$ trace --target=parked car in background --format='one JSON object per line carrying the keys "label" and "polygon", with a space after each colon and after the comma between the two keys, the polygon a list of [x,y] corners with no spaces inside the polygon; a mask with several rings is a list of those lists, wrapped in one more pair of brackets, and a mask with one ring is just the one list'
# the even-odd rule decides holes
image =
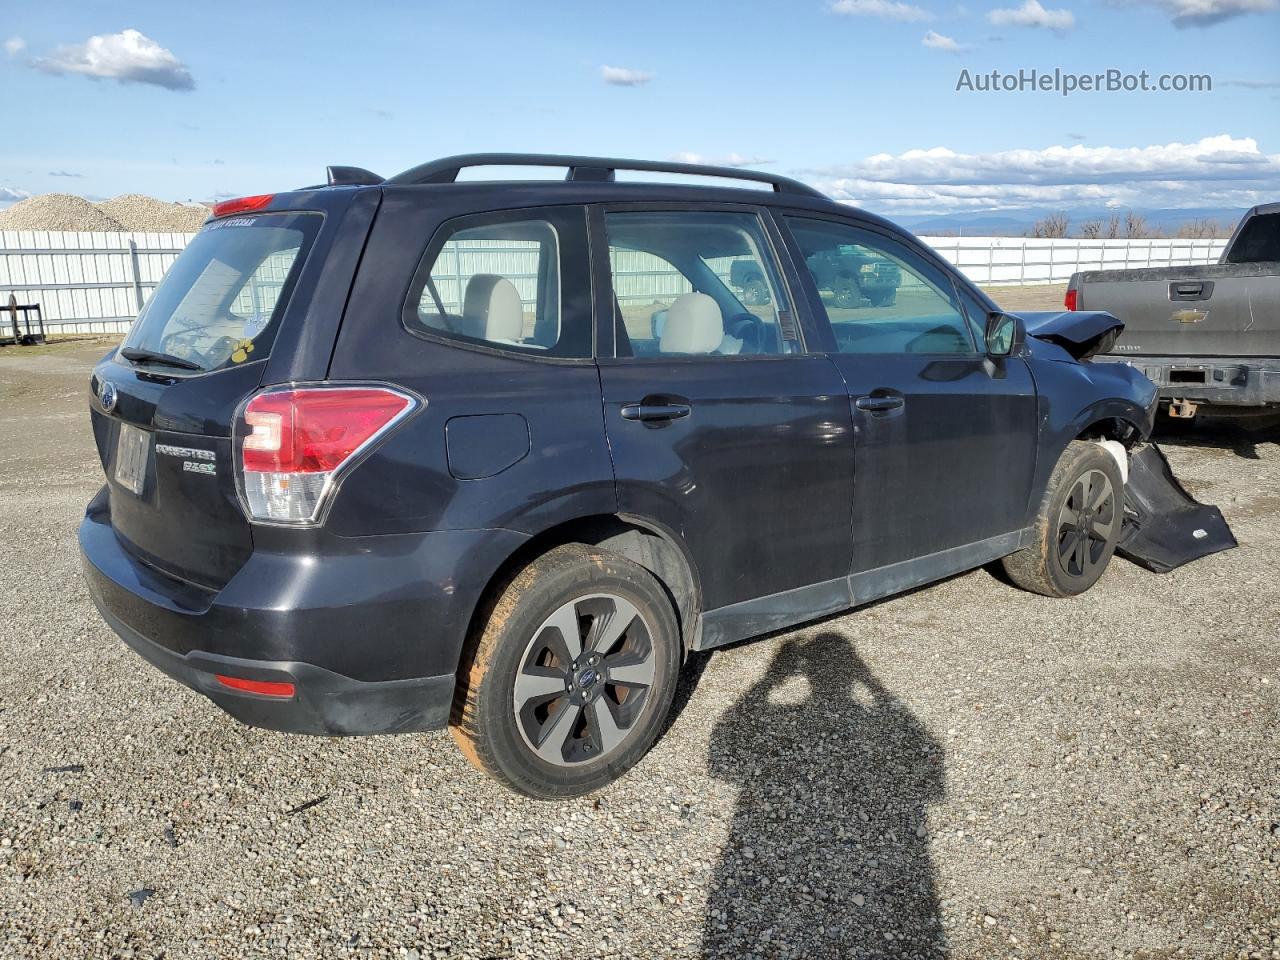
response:
{"label": "parked car in background", "polygon": [[902,271],[893,260],[876,251],[857,244],[841,244],[833,248],[817,251],[805,262],[819,289],[829,292],[838,306],[845,308],[864,306],[886,307],[894,305],[902,278]]}
{"label": "parked car in background", "polygon": [[[223,202],[173,265],[125,338],[92,371],[92,427],[107,482],[89,505],[79,536],[89,590],[107,622],[140,655],[248,724],[315,734],[403,733],[449,726],[469,760],[516,790],[538,797],[572,796],[605,785],[634,765],[664,728],[684,656],[810,620],[997,560],[1021,587],[1051,597],[1077,596],[1095,584],[1117,548],[1179,562],[1224,545],[1212,518],[1166,523],[1157,500],[1130,517],[1125,503],[1162,482],[1130,470],[1147,462],[1156,388],[1133,368],[1087,360],[1119,323],[1104,313],[1008,314],[909,233],[786,178],[736,169],[583,157],[480,155],[435,160],[385,180],[359,168],[330,168],[329,184]],[[893,309],[846,304],[814,265],[851,258],[902,279]],[[463,167],[501,165],[567,167],[564,182],[454,182]],[[729,178],[769,189],[616,182],[615,171],[631,169]],[[726,262],[752,263],[768,294],[749,310],[722,275]]]}
{"label": "parked car in background", "polygon": [[1280,202],[1251,208],[1240,222],[1216,265],[1080,272],[1072,276],[1065,298],[1068,309],[1108,311],[1124,322],[1124,332],[1097,360],[1126,363],[1141,371],[1160,387],[1161,400],[1173,417],[1192,418],[1199,412],[1235,415],[1280,411]]}

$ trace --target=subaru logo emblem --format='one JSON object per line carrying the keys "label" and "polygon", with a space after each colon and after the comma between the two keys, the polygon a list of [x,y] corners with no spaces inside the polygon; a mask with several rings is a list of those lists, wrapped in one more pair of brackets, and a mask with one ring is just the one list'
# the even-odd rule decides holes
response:
{"label": "subaru logo emblem", "polygon": [[118,397],[116,388],[112,382],[104,380],[99,384],[98,395],[98,399],[104,411],[110,413],[115,409]]}
{"label": "subaru logo emblem", "polygon": [[593,669],[588,669],[579,674],[579,685],[584,688],[590,687],[598,680],[599,676],[598,672]]}

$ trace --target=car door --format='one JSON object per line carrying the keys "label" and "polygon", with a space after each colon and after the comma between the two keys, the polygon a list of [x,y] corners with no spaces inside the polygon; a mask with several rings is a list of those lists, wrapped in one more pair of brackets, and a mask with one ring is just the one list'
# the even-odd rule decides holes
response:
{"label": "car door", "polygon": [[596,316],[612,319],[598,327],[599,359],[606,430],[613,459],[619,510],[658,526],[682,540],[700,577],[704,648],[848,607],[849,522],[852,497],[852,422],[840,372],[824,355],[806,352],[773,236],[758,211],[750,207],[651,208],[628,205],[597,208],[592,218],[598,298]]}
{"label": "car door", "polygon": [[957,285],[947,268],[917,244],[869,223],[796,213],[784,217],[795,258],[806,265],[806,292],[814,311],[827,321],[831,357],[842,373],[849,396],[855,433],[851,583],[858,603],[976,565],[1017,548],[1026,520],[1036,452],[1037,418],[1034,383],[1025,361],[1018,357],[991,358],[979,347],[985,314],[977,297]]}

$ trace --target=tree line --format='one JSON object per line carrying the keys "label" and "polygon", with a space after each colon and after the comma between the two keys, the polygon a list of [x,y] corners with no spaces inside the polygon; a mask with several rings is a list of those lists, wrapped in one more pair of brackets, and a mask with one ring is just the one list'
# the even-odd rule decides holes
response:
{"label": "tree line", "polygon": [[[1025,235],[1034,238],[1067,238],[1072,236],[1085,239],[1123,239],[1156,238],[1168,236],[1164,231],[1148,223],[1142,214],[1130,211],[1122,214],[1118,212],[1106,218],[1094,218],[1082,221],[1072,230],[1072,224],[1068,214],[1061,212],[1052,213],[1037,221]],[[1187,239],[1211,239],[1229,236],[1234,226],[1208,219],[1198,218],[1185,222],[1177,227],[1172,236]]]}

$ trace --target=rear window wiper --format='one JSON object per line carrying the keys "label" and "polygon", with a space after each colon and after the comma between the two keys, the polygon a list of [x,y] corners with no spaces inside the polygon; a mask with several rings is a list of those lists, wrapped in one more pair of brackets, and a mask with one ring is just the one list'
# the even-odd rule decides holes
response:
{"label": "rear window wiper", "polygon": [[125,348],[120,351],[122,356],[131,361],[152,363],[190,370],[200,370],[204,369],[198,364],[169,354],[137,348]]}

